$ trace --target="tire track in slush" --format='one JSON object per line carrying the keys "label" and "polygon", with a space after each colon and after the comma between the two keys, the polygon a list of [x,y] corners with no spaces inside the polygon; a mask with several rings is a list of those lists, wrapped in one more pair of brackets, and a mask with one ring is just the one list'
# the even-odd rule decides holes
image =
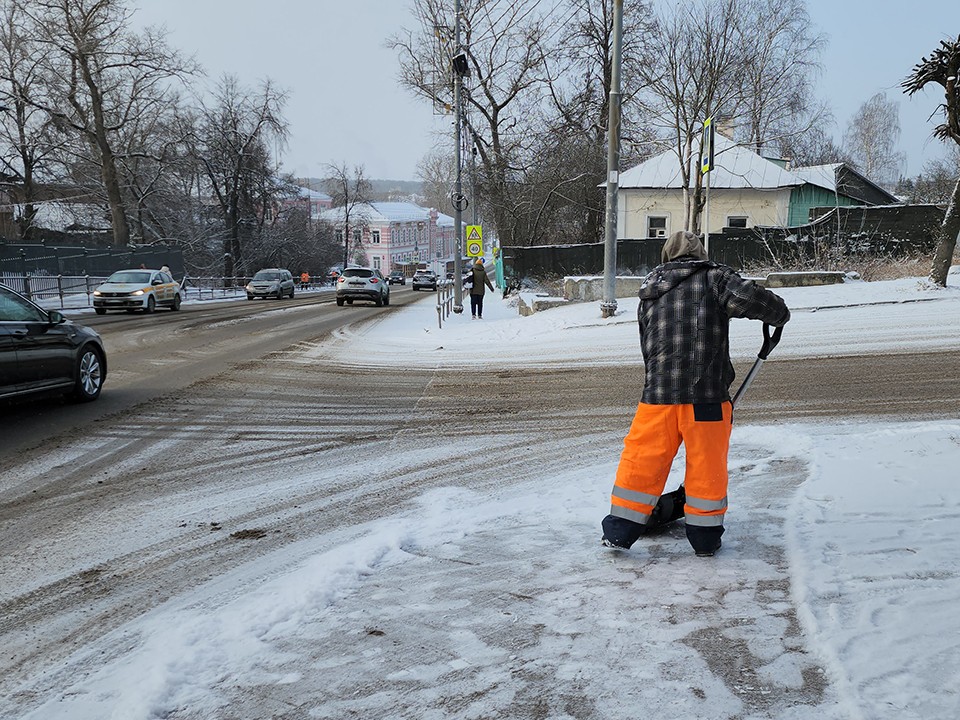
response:
{"label": "tire track in slush", "polygon": [[[0,689],[9,693],[27,676],[48,676],[63,658],[130,620],[220,574],[306,536],[314,536],[386,515],[425,490],[469,477],[475,460],[471,452],[452,457],[438,467],[436,461],[416,462],[417,448],[435,448],[440,428],[452,442],[483,446],[476,435],[494,438],[485,444],[500,451],[506,475],[477,482],[478,491],[526,477],[532,460],[539,472],[563,469],[563,458],[538,458],[531,452],[530,431],[536,430],[543,418],[513,423],[509,431],[499,429],[502,417],[514,414],[513,402],[484,418],[460,407],[461,375],[434,382],[443,372],[403,373],[386,380],[380,371],[334,368],[309,375],[296,366],[297,385],[292,390],[290,372],[280,358],[272,361],[248,363],[233,374],[191,385],[184,401],[170,399],[138,409],[136,422],[114,417],[78,444],[83,448],[68,464],[46,468],[42,476],[26,481],[43,491],[0,507],[0,520],[19,536],[18,516],[48,521],[39,537],[56,536],[56,516],[87,517],[108,502],[113,507],[134,507],[189,495],[217,519],[215,532],[209,524],[179,525],[176,529],[143,527],[143,535],[151,540],[132,552],[93,552],[68,573],[0,604],[0,629],[9,650],[0,666]],[[222,496],[258,490],[261,480],[241,481],[239,471],[317,475],[314,459],[321,458],[332,468],[349,468],[353,456],[390,458],[401,437],[408,463],[388,469],[383,478],[372,479],[365,473],[320,473],[323,485],[311,488],[293,482],[282,499],[271,501],[261,487],[253,507],[225,509],[216,502]],[[384,404],[358,418],[366,430],[360,435],[347,425],[330,422],[342,416],[342,407],[330,403],[299,419],[290,432],[289,402],[318,390],[335,398],[340,388],[378,393]],[[266,533],[256,544],[233,540],[227,531],[253,527]],[[591,447],[578,426],[566,428],[573,446]],[[187,407],[191,420],[186,428],[170,412]],[[237,387],[256,388],[255,397],[234,398]],[[91,474],[108,467],[107,478],[90,484]],[[144,457],[163,458],[161,467],[145,467]],[[463,425],[450,427],[443,417],[462,417]],[[7,547],[6,562],[16,562],[16,548]],[[229,452],[231,438],[238,438],[236,453]],[[264,427],[288,428],[277,433],[264,432]]]}

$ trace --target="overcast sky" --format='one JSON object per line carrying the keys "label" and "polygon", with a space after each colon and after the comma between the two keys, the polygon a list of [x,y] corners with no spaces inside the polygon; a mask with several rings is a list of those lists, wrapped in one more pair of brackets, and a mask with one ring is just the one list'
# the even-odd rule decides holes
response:
{"label": "overcast sky", "polygon": [[[186,53],[194,53],[213,81],[226,72],[237,76],[243,84],[252,87],[267,76],[291,93],[286,112],[292,134],[283,161],[285,169],[298,175],[323,176],[326,163],[364,164],[368,178],[414,180],[419,159],[438,143],[453,144],[449,118],[435,116],[430,106],[398,86],[396,53],[383,47],[385,38],[405,27],[414,27],[407,0],[134,0],[140,24],[166,25],[170,43]],[[942,154],[940,143],[929,139],[932,125],[927,119],[941,99],[933,90],[908,100],[897,86],[920,58],[930,53],[943,38],[960,36],[960,2],[956,0],[807,0],[812,19],[830,38],[823,57],[824,71],[818,83],[819,95],[831,105],[838,125],[832,131],[838,141],[852,113],[875,93],[882,92],[899,102],[902,132],[900,149],[907,153],[909,175],[920,173],[925,160]]]}

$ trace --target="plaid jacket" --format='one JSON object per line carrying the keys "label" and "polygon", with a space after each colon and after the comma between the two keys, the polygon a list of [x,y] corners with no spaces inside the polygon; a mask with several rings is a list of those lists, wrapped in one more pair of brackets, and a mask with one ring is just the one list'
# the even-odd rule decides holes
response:
{"label": "plaid jacket", "polygon": [[645,382],[641,401],[648,404],[676,404],[722,402],[730,399],[729,388],[736,377],[729,356],[729,320],[734,317],[756,319],[777,327],[785,325],[791,316],[787,307],[779,296],[741,277],[732,268],[709,261],[680,258],[659,266],[646,277],[640,289],[638,315],[642,352],[645,365]]}

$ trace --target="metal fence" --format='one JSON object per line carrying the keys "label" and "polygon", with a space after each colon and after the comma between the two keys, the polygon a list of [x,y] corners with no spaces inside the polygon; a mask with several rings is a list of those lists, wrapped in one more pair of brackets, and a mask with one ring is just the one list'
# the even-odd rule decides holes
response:
{"label": "metal fence", "polygon": [[[109,277],[104,275],[82,275],[78,276],[64,275],[19,275],[0,271],[0,282],[41,305],[62,309],[69,308],[92,308],[92,292]],[[183,298],[190,300],[203,300],[237,298],[242,298],[246,296],[245,286],[250,279],[245,277],[201,277],[195,278],[185,277],[182,284]]]}
{"label": "metal fence", "polygon": [[181,247],[174,245],[155,245],[124,248],[90,248],[79,246],[64,246],[34,245],[19,243],[14,244],[0,240],[0,274],[59,276],[108,276],[116,270],[144,266],[150,268],[159,268],[165,265],[170,268],[175,277],[180,277],[185,273]]}

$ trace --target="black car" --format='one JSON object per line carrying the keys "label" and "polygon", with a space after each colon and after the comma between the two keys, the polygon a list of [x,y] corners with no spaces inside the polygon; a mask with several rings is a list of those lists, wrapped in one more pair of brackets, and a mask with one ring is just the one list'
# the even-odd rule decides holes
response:
{"label": "black car", "polygon": [[395,284],[406,285],[406,277],[403,271],[398,270],[390,273],[388,277],[388,284],[392,285]]}
{"label": "black car", "polygon": [[107,369],[106,356],[101,338],[94,330],[67,320],[60,312],[45,310],[6,286],[0,284],[0,400],[44,392],[64,393],[79,401],[93,401],[100,395]]}
{"label": "black car", "polygon": [[437,288],[437,276],[433,272],[427,271],[418,271],[414,276],[412,280],[412,289],[415,291],[421,289],[426,289],[435,291]]}

